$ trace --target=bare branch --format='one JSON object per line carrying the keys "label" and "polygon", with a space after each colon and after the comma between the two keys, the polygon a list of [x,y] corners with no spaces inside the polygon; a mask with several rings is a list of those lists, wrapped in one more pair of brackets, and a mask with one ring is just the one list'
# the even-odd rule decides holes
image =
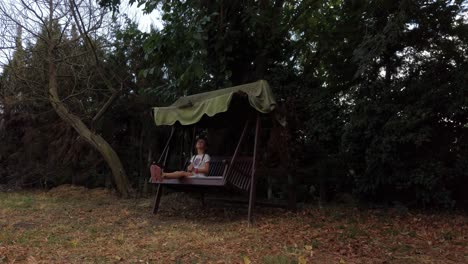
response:
{"label": "bare branch", "polygon": [[92,126],[101,118],[113,103],[118,97],[119,93],[118,91],[115,91],[102,107],[98,113],[93,117],[92,122]]}

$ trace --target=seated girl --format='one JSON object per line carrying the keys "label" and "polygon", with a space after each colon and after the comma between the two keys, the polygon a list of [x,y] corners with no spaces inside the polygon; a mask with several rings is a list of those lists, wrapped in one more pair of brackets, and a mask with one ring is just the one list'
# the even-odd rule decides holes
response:
{"label": "seated girl", "polygon": [[206,139],[202,138],[198,138],[195,147],[197,154],[191,157],[190,162],[187,168],[187,171],[163,172],[160,166],[155,165],[151,165],[150,169],[151,175],[153,181],[160,181],[164,179],[175,179],[185,177],[203,177],[207,176],[209,172],[209,168],[210,156],[206,154],[207,144]]}

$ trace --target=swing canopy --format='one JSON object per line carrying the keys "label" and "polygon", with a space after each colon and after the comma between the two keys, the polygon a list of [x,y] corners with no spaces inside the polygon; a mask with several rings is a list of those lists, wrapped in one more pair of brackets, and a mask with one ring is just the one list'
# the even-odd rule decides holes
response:
{"label": "swing canopy", "polygon": [[229,109],[232,99],[235,94],[241,94],[246,95],[250,106],[261,113],[268,113],[274,110],[276,103],[272,92],[268,83],[264,80],[260,80],[256,82],[208,92],[182,97],[180,98],[171,105],[167,107],[154,107],[153,112],[156,125],[174,125],[178,120],[181,125],[189,125],[197,123],[205,115],[212,117],[217,114],[225,112]]}

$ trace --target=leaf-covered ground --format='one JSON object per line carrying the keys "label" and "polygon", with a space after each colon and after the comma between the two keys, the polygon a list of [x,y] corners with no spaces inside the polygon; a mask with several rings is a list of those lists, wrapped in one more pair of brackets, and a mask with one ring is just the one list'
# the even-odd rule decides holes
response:
{"label": "leaf-covered ground", "polygon": [[331,206],[320,210],[316,208],[305,209],[297,213],[290,213],[277,209],[259,209],[256,226],[247,228],[245,209],[233,209],[217,206],[209,206],[203,210],[197,200],[184,195],[172,194],[164,197],[162,210],[157,217],[150,214],[151,201],[147,199],[120,199],[102,190],[90,190],[69,186],[54,189],[48,192],[28,192],[0,193],[0,263],[458,263],[468,263],[468,217],[460,214],[437,214],[368,210]]}

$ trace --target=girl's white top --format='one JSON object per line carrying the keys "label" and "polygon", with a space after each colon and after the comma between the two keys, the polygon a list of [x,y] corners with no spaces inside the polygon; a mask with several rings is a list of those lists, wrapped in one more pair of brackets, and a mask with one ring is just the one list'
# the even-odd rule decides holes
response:
{"label": "girl's white top", "polygon": [[[194,169],[201,169],[205,168],[206,163],[210,162],[210,156],[207,154],[199,154],[192,156],[192,158],[190,159],[191,165],[192,163]],[[206,175],[202,173],[198,173],[196,174],[195,174],[191,177],[206,177]]]}

